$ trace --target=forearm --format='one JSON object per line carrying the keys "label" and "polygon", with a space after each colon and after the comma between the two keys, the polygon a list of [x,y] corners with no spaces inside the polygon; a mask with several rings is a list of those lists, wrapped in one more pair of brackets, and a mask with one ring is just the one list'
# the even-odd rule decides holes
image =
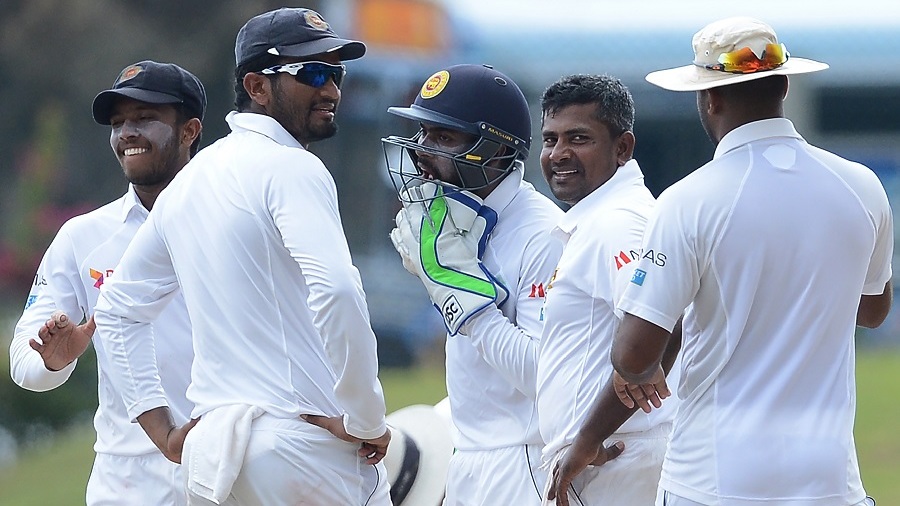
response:
{"label": "forearm", "polygon": [[[59,371],[51,371],[47,369],[40,354],[29,346],[29,334],[17,334],[10,344],[10,375],[14,382],[21,387],[30,391],[41,392],[51,390],[65,383],[71,375],[77,365],[77,359]],[[34,336],[38,335],[34,332]]]}
{"label": "forearm", "polygon": [[538,348],[538,341],[530,337],[525,330],[510,322],[502,312],[494,306],[490,306],[467,322],[463,327],[461,333],[472,342],[487,363],[501,374],[514,387],[531,398],[536,397],[536,375]]}
{"label": "forearm", "polygon": [[601,446],[603,442],[612,436],[620,426],[626,422],[638,409],[637,405],[631,408],[626,407],[619,399],[614,390],[612,378],[603,386],[599,396],[592,406],[576,437],[575,442]]}
{"label": "forearm", "polygon": [[378,377],[377,342],[370,326],[367,309],[361,289],[352,284],[332,285],[328,293],[319,293],[314,304],[316,325],[323,337],[327,355],[335,372],[336,380],[334,392],[345,412],[344,422],[346,431],[353,436],[363,439],[370,439],[381,436],[386,429],[384,396]]}
{"label": "forearm", "polygon": [[154,408],[142,413],[136,417],[137,421],[154,444],[165,454],[167,447],[167,439],[169,434],[176,426],[174,419],[169,408],[165,406]]}

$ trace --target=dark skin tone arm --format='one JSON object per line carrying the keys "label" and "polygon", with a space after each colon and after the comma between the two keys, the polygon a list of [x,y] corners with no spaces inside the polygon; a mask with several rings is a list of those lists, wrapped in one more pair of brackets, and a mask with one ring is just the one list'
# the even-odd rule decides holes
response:
{"label": "dark skin tone arm", "polygon": [[881,295],[862,295],[859,303],[856,323],[860,326],[868,328],[875,328],[881,325],[886,318],[892,304],[892,282],[888,280]]}
{"label": "dark skin tone arm", "polygon": [[[558,506],[569,506],[567,491],[571,485],[572,480],[589,465],[599,466],[619,456],[625,450],[624,443],[618,441],[606,448],[602,444],[643,405],[640,401],[633,400],[631,407],[625,405],[616,390],[616,374],[603,388],[567,453],[555,466],[550,477],[552,482],[548,495],[548,500],[555,500]],[[671,368],[681,347],[681,323],[680,319],[671,333],[654,325],[653,326],[665,335],[661,338],[653,338],[652,350],[648,354],[660,357],[651,370],[651,378],[659,370],[663,376],[654,386],[635,384],[637,389],[654,392],[641,396],[644,403],[651,403],[658,408],[661,404],[661,400],[670,394],[663,377]],[[632,319],[644,321],[627,313],[621,323],[616,336],[617,342],[627,320]],[[628,332],[636,331],[633,321],[629,326]],[[657,350],[657,344],[662,346]]]}

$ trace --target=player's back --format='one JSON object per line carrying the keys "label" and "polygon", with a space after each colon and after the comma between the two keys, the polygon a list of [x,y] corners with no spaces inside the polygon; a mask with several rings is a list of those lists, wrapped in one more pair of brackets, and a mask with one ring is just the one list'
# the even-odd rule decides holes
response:
{"label": "player's back", "polygon": [[[694,302],[685,316],[684,373],[680,393],[686,400],[675,429],[683,435],[672,440],[673,454],[710,453],[711,474],[693,473],[698,481],[715,474],[719,497],[806,497],[827,505],[859,485],[851,436],[854,410],[853,336],[857,309],[875,246],[878,225],[873,217],[884,209],[876,196],[880,185],[870,170],[813,148],[797,137],[767,137],[731,150],[690,176],[695,194],[685,200],[686,213],[709,217],[709,222],[697,228],[688,240],[698,242],[701,281]],[[776,456],[755,449],[777,446]],[[697,490],[710,487],[697,481]],[[716,435],[709,446],[708,434]]]}

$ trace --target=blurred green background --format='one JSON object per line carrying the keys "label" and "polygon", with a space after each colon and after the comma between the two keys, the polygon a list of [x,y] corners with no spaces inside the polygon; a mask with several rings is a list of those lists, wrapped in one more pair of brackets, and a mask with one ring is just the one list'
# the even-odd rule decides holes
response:
{"label": "blurred green background", "polygon": [[[785,111],[809,141],[873,168],[894,202],[900,194],[900,53],[888,49],[900,47],[900,11],[891,0],[821,1],[811,10],[805,3],[763,0],[738,6],[711,0],[642,0],[641,5],[585,0],[329,0],[290,1],[264,0],[1,0],[0,23],[0,184],[0,506],[83,504],[83,493],[92,460],[90,417],[96,405],[96,372],[90,350],[65,386],[42,395],[24,391],[8,380],[7,344],[44,250],[64,220],[117,198],[127,186],[109,146],[109,129],[93,123],[89,108],[94,95],[110,86],[122,67],[144,59],[178,63],[196,74],[205,84],[209,100],[202,141],[205,146],[228,132],[223,116],[232,108],[233,42],[239,27],[253,15],[285,5],[316,8],[340,35],[366,41],[367,57],[349,63],[338,118],[340,134],[311,148],[334,174],[349,244],[364,283],[379,350],[389,411],[414,403],[433,403],[444,396],[442,325],[420,284],[404,271],[387,237],[398,205],[394,188],[390,185],[379,138],[391,134],[411,135],[416,126],[385,113],[388,106],[408,105],[424,80],[436,70],[455,63],[489,63],[516,80],[528,99],[538,139],[541,91],[560,76],[571,73],[610,73],[622,79],[636,98],[636,156],[655,195],[712,157],[713,149],[697,119],[694,93],[670,93],[646,84],[645,73],[690,62],[692,34],[709,21],[734,14],[760,17],[772,24],[792,54],[829,62],[830,70],[793,79]],[[880,329],[859,332],[857,444],[866,487],[882,506],[900,505],[900,406],[890,400],[900,385],[900,312],[894,310]],[[526,165],[526,178],[545,194],[550,194],[539,172],[536,141]]]}

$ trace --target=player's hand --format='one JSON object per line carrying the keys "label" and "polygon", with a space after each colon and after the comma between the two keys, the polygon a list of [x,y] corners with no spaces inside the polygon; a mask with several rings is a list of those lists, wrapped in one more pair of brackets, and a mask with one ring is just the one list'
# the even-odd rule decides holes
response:
{"label": "player's hand", "polygon": [[184,442],[189,431],[201,420],[197,418],[189,421],[185,424],[179,427],[173,427],[169,432],[166,438],[165,449],[161,449],[164,456],[173,462],[180,464],[182,459],[182,455]]}
{"label": "player's hand", "polygon": [[175,424],[171,411],[167,406],[160,406],[149,410],[139,415],[137,421],[150,439],[167,459],[175,463],[181,464],[184,441],[188,433],[198,422],[199,418],[191,420],[180,427]]}
{"label": "player's hand", "polygon": [[657,371],[651,379],[650,383],[637,385],[627,383],[618,373],[614,371],[613,376],[613,384],[616,394],[621,402],[628,408],[632,408],[636,405],[642,409],[645,413],[650,413],[653,409],[661,407],[663,399],[669,397],[671,393],[667,384],[664,371],[660,366]]}
{"label": "player's hand", "polygon": [[373,465],[381,461],[384,457],[391,439],[391,433],[389,429],[382,435],[377,438],[371,439],[364,439],[358,438],[347,433],[341,416],[331,417],[309,414],[305,414],[300,417],[310,423],[326,430],[339,439],[353,443],[359,443],[360,447],[357,454],[361,457],[365,459],[365,463]]}
{"label": "player's hand", "polygon": [[88,346],[96,327],[93,316],[83,325],[74,325],[66,313],[56,310],[38,332],[39,342],[35,339],[29,339],[29,345],[40,354],[47,369],[51,371],[58,371],[64,368],[83,354]]}
{"label": "player's hand", "polygon": [[568,491],[573,480],[589,465],[600,466],[618,457],[625,449],[624,442],[618,441],[609,446],[604,447],[601,441],[599,445],[588,442],[577,436],[572,446],[567,449],[565,455],[555,464],[550,477],[551,483],[548,494],[547,500],[555,501],[558,506],[569,506]]}

